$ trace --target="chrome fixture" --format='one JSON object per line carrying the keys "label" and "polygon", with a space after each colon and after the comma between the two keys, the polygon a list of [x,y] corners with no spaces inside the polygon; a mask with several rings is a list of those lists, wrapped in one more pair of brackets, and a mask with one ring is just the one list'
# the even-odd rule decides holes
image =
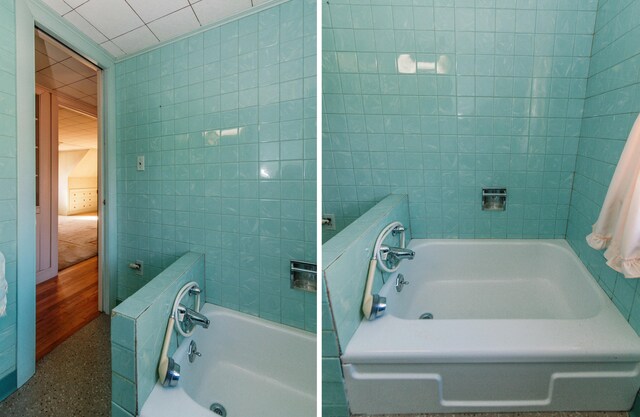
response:
{"label": "chrome fixture", "polygon": [[133,270],[134,270],[137,275],[143,275],[144,271],[144,262],[141,260],[135,260],[137,261],[128,264],[128,267]]}
{"label": "chrome fixture", "polygon": [[192,363],[194,362],[196,356],[201,357],[201,353],[197,350],[197,345],[196,343],[193,339],[189,344],[188,353],[189,362]]}
{"label": "chrome fixture", "polygon": [[290,288],[311,292],[316,292],[317,284],[317,265],[309,262],[292,260],[290,263]]}
{"label": "chrome fixture", "polygon": [[382,296],[378,294],[373,294],[373,298],[371,308],[369,315],[370,320],[381,317],[385,312],[387,306],[386,303],[386,297]]}
{"label": "chrome fixture", "polygon": [[379,253],[380,259],[385,262],[387,266],[391,269],[395,268],[401,260],[406,259],[412,260],[415,255],[415,251],[405,248],[397,247],[381,246]]}
{"label": "chrome fixture", "polygon": [[227,412],[225,408],[222,404],[218,403],[214,403],[210,406],[210,410],[215,414],[222,417],[226,417],[227,416]]}
{"label": "chrome fixture", "polygon": [[[171,387],[177,385],[180,378],[180,365],[168,356],[169,348],[174,327],[179,334],[185,337],[189,337],[193,333],[193,329],[196,324],[208,329],[211,320],[199,313],[200,303],[200,289],[198,285],[195,281],[191,281],[183,286],[178,292],[174,301],[168,320],[158,366],[158,378],[162,385]],[[195,296],[194,306],[195,310],[185,307],[181,302],[187,294]],[[193,347],[193,354],[199,356],[194,342]],[[191,357],[191,345],[189,351]]]}
{"label": "chrome fixture", "polygon": [[426,312],[422,314],[421,314],[419,318],[421,320],[428,320],[433,319],[433,314],[431,313]]}
{"label": "chrome fixture", "polygon": [[393,228],[391,232],[392,234],[392,236],[396,236],[397,234],[405,232],[406,230],[404,226],[397,226]]}
{"label": "chrome fixture", "polygon": [[495,187],[493,188],[482,188],[482,211],[506,211],[507,188]]}
{"label": "chrome fixture", "polygon": [[[407,230],[400,222],[394,221],[383,228],[377,238],[373,250],[373,255],[370,261],[366,280],[364,297],[362,305],[362,311],[365,318],[369,320],[373,320],[383,315],[386,309],[386,298],[377,294],[373,294],[372,290],[376,269],[380,269],[383,272],[392,273],[397,270],[402,259],[414,259],[415,252],[406,248],[406,238]],[[400,234],[399,243],[399,247],[394,247],[383,245],[384,240],[391,234],[393,236]]]}
{"label": "chrome fixture", "polygon": [[409,281],[406,281],[404,278],[403,274],[398,274],[396,278],[395,287],[397,292],[401,292],[404,286],[409,284]]}
{"label": "chrome fixture", "polygon": [[324,228],[328,230],[336,230],[335,215],[333,214],[323,214],[322,216],[321,223],[323,227]]}
{"label": "chrome fixture", "polygon": [[166,387],[166,386],[173,387],[177,385],[179,381],[180,377],[180,365],[173,360],[173,358],[168,358],[168,365],[166,373],[163,382],[162,380],[162,385]]}
{"label": "chrome fixture", "polygon": [[178,313],[178,321],[184,324],[185,330],[187,332],[189,332],[197,325],[201,326],[206,329],[209,327],[210,321],[207,317],[200,313],[192,309],[180,304],[177,309]]}

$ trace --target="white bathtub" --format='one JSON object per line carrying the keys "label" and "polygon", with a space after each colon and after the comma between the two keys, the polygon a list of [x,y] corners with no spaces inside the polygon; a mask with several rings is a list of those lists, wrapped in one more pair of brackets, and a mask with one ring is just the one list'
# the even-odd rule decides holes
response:
{"label": "white bathtub", "polygon": [[[210,409],[211,404],[220,403],[225,407],[228,417],[307,417],[316,416],[316,337],[309,333],[210,304],[205,304],[202,311],[212,321],[208,329],[198,328],[190,338],[184,340],[173,356],[174,360],[181,366],[180,381],[176,387],[166,388],[157,383],[141,411],[141,417],[216,417]],[[195,340],[202,355],[190,363],[187,356],[187,350],[190,340]]]}
{"label": "white bathtub", "polygon": [[[400,293],[395,290],[395,273],[389,277],[379,294],[387,297],[387,313],[376,321],[362,321],[345,350],[342,360],[351,411],[355,414],[534,411],[629,410],[640,386],[640,339],[628,324],[564,240],[411,240],[409,247],[416,251],[415,259],[403,261],[399,270],[409,283]],[[433,313],[433,319],[419,319],[420,314]]]}

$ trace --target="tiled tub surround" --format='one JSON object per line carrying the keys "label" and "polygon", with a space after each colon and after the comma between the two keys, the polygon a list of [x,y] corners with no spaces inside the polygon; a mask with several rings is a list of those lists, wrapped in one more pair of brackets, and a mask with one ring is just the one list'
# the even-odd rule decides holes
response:
{"label": "tiled tub surround", "polygon": [[[400,2],[338,0],[323,4],[323,212],[336,214],[338,231],[390,193],[408,194],[412,234],[419,238],[564,238],[586,89],[597,0],[532,1],[472,0]],[[506,212],[484,212],[479,209],[482,186],[506,186],[509,193]]]}
{"label": "tiled tub surround", "polygon": [[[118,256],[119,262],[118,299],[125,299],[186,251],[192,250],[206,254],[207,301],[274,321],[312,331],[316,329],[316,295],[289,289],[289,260],[316,261],[316,0],[291,0],[128,59],[117,64],[117,124]],[[137,258],[144,261],[145,274],[142,279],[126,266]],[[137,155],[145,155],[146,171],[136,171]]]}
{"label": "tiled tub surround", "polygon": [[16,281],[17,197],[17,144],[16,121],[16,64],[15,5],[13,0],[0,2],[0,36],[3,40],[0,44],[0,105],[0,188],[0,248],[6,259],[6,278],[8,282],[9,289],[7,297],[7,315],[0,317],[0,400],[4,399],[9,393],[15,390],[17,385],[16,372]]}
{"label": "tiled tub surround", "polygon": [[[168,319],[176,296],[181,287],[192,280],[199,284],[204,296],[205,256],[194,252],[188,252],[168,267],[137,292],[125,300],[112,311],[111,328],[112,370],[112,416],[117,417],[137,416],[144,403],[150,394],[157,380],[157,368]],[[170,346],[169,356],[176,350],[176,333],[174,332]]]}
{"label": "tiled tub surround", "polygon": [[601,0],[599,4],[587,92],[579,146],[567,237],[570,243],[579,256],[633,327],[640,333],[640,302],[636,301],[640,296],[637,292],[637,280],[630,280],[606,266],[603,254],[587,246],[584,237],[591,232],[592,225],[596,221],[617,163],[632,125],[640,109],[640,78],[638,70],[640,66],[640,44],[638,37],[640,22],[630,17],[640,15],[640,0],[620,2]]}
{"label": "tiled tub surround", "polygon": [[[591,248],[586,244],[585,236],[591,232],[592,224],[596,222],[608,187],[631,127],[640,109],[640,81],[638,69],[640,65],[640,43],[638,39],[640,31],[640,22],[632,17],[640,15],[640,1],[634,0],[617,1],[599,0],[587,90],[578,152],[567,234],[567,239],[586,266],[634,329],[640,334],[640,297],[637,280],[629,280],[608,267],[602,253]],[[636,404],[635,416],[640,415],[640,400]]]}
{"label": "tiled tub surround", "polygon": [[[344,392],[343,379],[339,358],[359,325],[362,315],[360,310],[371,253],[377,236],[386,225],[394,221],[399,221],[406,226],[410,223],[407,196],[401,195],[392,195],[387,197],[343,230],[335,237],[323,245],[323,283],[326,287],[327,295],[323,303],[323,414],[332,417],[344,417],[349,415]],[[377,271],[372,292],[377,292],[383,285],[381,273]],[[406,236],[407,241],[411,240],[411,229]]]}

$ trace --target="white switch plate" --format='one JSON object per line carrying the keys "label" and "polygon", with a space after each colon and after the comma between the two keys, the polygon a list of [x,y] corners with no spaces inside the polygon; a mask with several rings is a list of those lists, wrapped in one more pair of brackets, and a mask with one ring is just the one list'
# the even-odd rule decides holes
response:
{"label": "white switch plate", "polygon": [[140,171],[144,171],[145,169],[145,159],[144,155],[142,155],[137,157],[137,170]]}

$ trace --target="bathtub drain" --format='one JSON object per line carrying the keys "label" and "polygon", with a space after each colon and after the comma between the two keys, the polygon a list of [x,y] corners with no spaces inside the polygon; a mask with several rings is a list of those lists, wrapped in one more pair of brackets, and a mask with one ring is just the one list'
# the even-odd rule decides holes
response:
{"label": "bathtub drain", "polygon": [[221,404],[217,403],[213,403],[210,407],[210,410],[217,415],[224,417],[228,416],[227,415],[226,409]]}
{"label": "bathtub drain", "polygon": [[429,313],[424,313],[420,315],[419,319],[433,319],[433,314]]}

